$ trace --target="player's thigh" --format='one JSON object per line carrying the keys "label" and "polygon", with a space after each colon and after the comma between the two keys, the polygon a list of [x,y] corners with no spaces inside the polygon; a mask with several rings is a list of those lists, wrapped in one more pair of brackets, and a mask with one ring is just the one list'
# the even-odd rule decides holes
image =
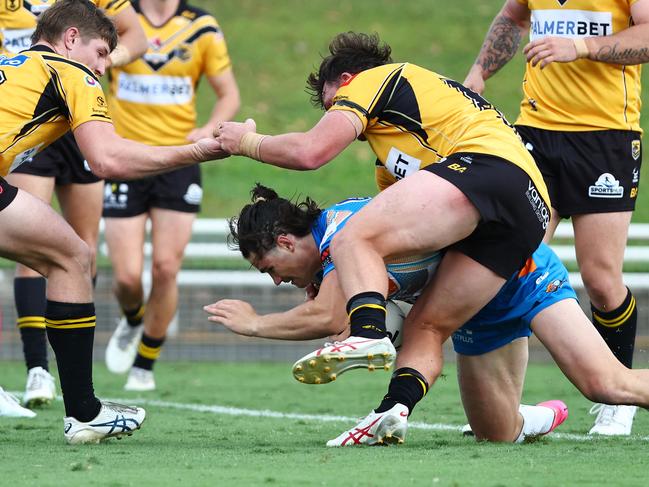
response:
{"label": "player's thigh", "polygon": [[146,223],[148,216],[147,212],[135,216],[123,217],[115,217],[105,218],[105,238],[114,272],[116,276],[125,275],[133,275],[140,276],[142,272],[144,257],[144,246],[146,234]]}
{"label": "player's thigh", "polygon": [[66,220],[80,237],[92,247],[96,246],[99,230],[99,222],[101,218],[103,202],[103,196],[104,184],[102,180],[98,182],[85,184],[69,184],[57,186],[56,191],[63,215]]}
{"label": "player's thigh", "polygon": [[457,355],[458,379],[463,406],[476,437],[499,441],[513,441],[517,432],[518,418],[518,409],[522,393],[528,357],[528,338],[519,338],[498,349],[481,355]]}
{"label": "player's thigh", "polygon": [[89,254],[87,246],[82,242],[67,223],[48,204],[24,191],[19,190],[14,200],[5,208],[0,211],[0,252],[3,256],[26,265],[40,273],[47,276],[52,268],[74,265],[84,272],[89,262]]}
{"label": "player's thigh", "polygon": [[430,172],[421,170],[382,191],[367,205],[351,218],[338,239],[357,238],[369,241],[382,256],[396,256],[424,250],[438,250],[466,237],[475,229],[480,217],[475,207],[458,188],[446,180]]}
{"label": "player's thigh", "polygon": [[193,223],[196,217],[196,213],[192,212],[186,212],[160,208],[151,208],[150,213],[152,224],[151,239],[153,247],[153,256],[154,262],[159,261],[167,261],[176,262],[179,267],[184,254],[185,249],[191,238]]}
{"label": "player's thigh", "polygon": [[567,377],[579,390],[588,396],[594,390],[598,389],[601,382],[605,382],[624,372],[624,367],[615,357],[582,310],[577,301],[573,299],[565,299],[554,304],[538,313],[531,322],[531,327],[534,333],[552,355],[555,361]]}
{"label": "player's thigh", "polygon": [[409,313],[404,326],[404,348],[415,328],[434,328],[440,334],[442,341],[446,340],[454,331],[465,323],[490,301],[499,291],[505,282],[505,280],[483,265],[457,251],[449,250],[444,255],[431,281],[424,289]]}
{"label": "player's thigh", "polygon": [[596,213],[572,216],[575,238],[575,249],[580,268],[601,269],[605,272],[614,270],[618,272],[622,269],[629,225],[631,220],[632,212]]}
{"label": "player's thigh", "polygon": [[9,183],[25,191],[49,204],[51,202],[55,184],[55,179],[52,177],[45,177],[24,173],[10,173],[5,178]]}

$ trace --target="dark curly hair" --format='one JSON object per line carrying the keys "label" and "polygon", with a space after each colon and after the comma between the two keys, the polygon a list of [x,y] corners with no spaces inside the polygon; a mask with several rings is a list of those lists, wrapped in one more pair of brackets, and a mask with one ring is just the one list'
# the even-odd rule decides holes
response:
{"label": "dark curly hair", "polygon": [[337,80],[343,72],[347,72],[353,74],[392,62],[390,46],[381,42],[378,34],[355,33],[350,31],[338,34],[329,44],[330,55],[323,58],[317,73],[311,73],[307,79],[307,91],[310,95],[313,105],[320,108],[324,108],[322,94],[325,83]]}
{"label": "dark curly hair", "polygon": [[244,206],[238,217],[233,217],[228,221],[230,232],[227,243],[235,250],[240,250],[244,258],[249,258],[251,252],[260,258],[276,246],[276,238],[280,235],[289,233],[302,238],[311,232],[311,227],[322,211],[312,199],[307,197],[305,201],[298,203],[294,203],[281,197],[272,189],[257,183],[251,191],[251,197],[252,203]]}

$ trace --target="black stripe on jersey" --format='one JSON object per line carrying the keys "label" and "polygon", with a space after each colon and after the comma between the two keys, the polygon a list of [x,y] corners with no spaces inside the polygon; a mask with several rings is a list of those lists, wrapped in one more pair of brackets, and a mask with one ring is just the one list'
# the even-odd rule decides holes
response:
{"label": "black stripe on jersey", "polygon": [[348,100],[338,100],[334,105],[340,106],[344,106],[352,108],[359,111],[369,120],[369,115],[368,111],[356,103]]}
{"label": "black stripe on jersey", "polygon": [[203,35],[210,32],[218,33],[219,29],[214,26],[207,26],[202,28],[197,31],[185,41],[185,43],[190,44],[196,40]]}
{"label": "black stripe on jersey", "polygon": [[54,61],[69,64],[76,67],[80,69],[93,78],[99,83],[99,80],[95,74],[87,67],[84,64],[76,62],[66,58],[55,56],[50,56],[46,54],[42,54],[43,59],[50,61]]}
{"label": "black stripe on jersey", "polygon": [[378,100],[368,115],[372,118],[377,118],[379,123],[387,123],[399,129],[410,133],[418,140],[421,145],[437,154],[436,150],[428,144],[428,135],[424,128],[418,102],[413,88],[409,81],[405,78],[401,76],[402,69],[394,72],[385,85]]}
{"label": "black stripe on jersey", "polygon": [[121,8],[124,4],[128,2],[130,0],[114,0],[110,2],[109,2],[105,9],[107,11],[112,8],[116,9]]}
{"label": "black stripe on jersey", "polygon": [[27,136],[40,126],[66,114],[61,110],[62,102],[58,94],[54,79],[51,79],[45,87],[36,105],[32,116],[32,120],[24,125],[21,130],[14,138],[9,148],[23,138]]}

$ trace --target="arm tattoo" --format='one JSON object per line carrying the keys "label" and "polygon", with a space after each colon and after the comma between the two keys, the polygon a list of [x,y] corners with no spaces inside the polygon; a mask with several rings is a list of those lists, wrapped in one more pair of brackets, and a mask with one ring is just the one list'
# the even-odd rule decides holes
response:
{"label": "arm tattoo", "polygon": [[595,60],[602,62],[620,64],[624,65],[645,63],[649,61],[649,47],[619,49],[619,43],[615,43],[615,44],[604,46],[599,49],[595,56]]}
{"label": "arm tattoo", "polygon": [[521,38],[521,32],[519,27],[509,18],[502,16],[498,16],[494,20],[486,37],[477,60],[476,61],[482,68],[485,79],[489,77],[505,65],[516,53],[520,44]]}

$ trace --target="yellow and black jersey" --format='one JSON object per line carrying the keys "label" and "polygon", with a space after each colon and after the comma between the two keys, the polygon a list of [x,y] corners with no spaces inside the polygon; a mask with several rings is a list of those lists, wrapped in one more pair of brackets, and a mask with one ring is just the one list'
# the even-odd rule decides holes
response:
{"label": "yellow and black jersey", "polygon": [[129,64],[111,70],[109,105],[117,132],[125,137],[154,145],[186,144],[186,136],[196,126],[195,89],[201,75],[216,76],[230,69],[231,64],[222,32],[215,19],[203,11],[187,5],[183,0],[173,17],[161,26],[153,26],[140,10],[138,2],[134,0],[133,4],[148,40],[149,48],[141,58]]}
{"label": "yellow and black jersey", "polygon": [[[333,100],[333,105],[329,110],[344,110],[354,112],[363,122],[363,134],[377,156],[377,185],[383,189],[397,180],[452,154],[460,152],[471,152],[494,155],[512,162],[525,171],[539,188],[545,188],[542,177],[533,160],[516,132],[499,111],[483,98],[459,83],[413,64],[404,63],[385,65],[363,71],[339,88]],[[549,201],[547,195],[543,194],[544,200]]]}
{"label": "yellow and black jersey", "polygon": [[[580,59],[569,63],[553,63],[541,70],[539,65],[532,67],[528,62],[523,85],[524,98],[521,103],[520,115],[517,124],[558,131],[584,131],[614,129],[640,131],[639,121],[641,102],[641,65],[619,65]],[[530,40],[551,36],[578,38],[612,35],[630,27],[632,23],[630,8],[638,0],[516,0],[531,10]]]}
{"label": "yellow and black jersey", "polygon": [[[0,0],[0,48],[9,53],[18,53],[23,50],[28,49],[31,45],[31,36],[36,26],[38,15],[49,8],[57,0]],[[89,0],[94,4],[105,11],[108,16],[115,16],[130,5],[130,0]]]}
{"label": "yellow and black jersey", "polygon": [[84,65],[55,54],[49,47],[39,45],[12,57],[0,56],[0,140],[0,176],[6,175],[11,169],[32,158],[35,154],[67,132],[88,121],[111,121],[103,91],[97,77]]}

